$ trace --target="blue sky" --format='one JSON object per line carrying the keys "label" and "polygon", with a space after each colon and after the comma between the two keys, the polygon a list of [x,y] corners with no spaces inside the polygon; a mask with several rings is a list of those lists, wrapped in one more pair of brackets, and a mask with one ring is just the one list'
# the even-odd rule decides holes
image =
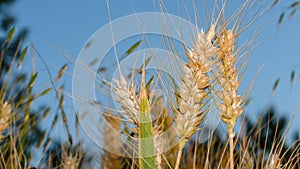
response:
{"label": "blue sky", "polygon": [[[293,18],[284,21],[282,25],[277,29],[276,23],[280,14],[290,3],[280,2],[278,6],[263,17],[262,20],[252,26],[249,31],[254,31],[263,27],[270,21],[266,18],[273,18],[274,20],[269,23],[262,35],[258,40],[258,43],[264,41],[253,51],[245,77],[240,90],[244,90],[250,84],[257,71],[262,68],[256,80],[251,96],[252,102],[247,109],[247,114],[255,114],[254,117],[258,117],[257,113],[265,110],[267,106],[274,104],[280,114],[290,116],[295,112],[300,101],[300,79],[291,87],[289,80],[291,72],[294,68],[297,76],[300,72],[300,33],[299,29],[300,25],[300,16],[298,12]],[[32,41],[49,65],[54,76],[58,73],[60,67],[69,60],[54,48],[66,51],[72,58],[76,59],[81,49],[89,37],[102,26],[109,22],[108,12],[105,0],[98,0],[82,1],[84,0],[72,1],[68,0],[64,1],[58,0],[44,1],[32,0],[24,1],[19,0],[13,7],[12,11],[18,18],[16,25],[17,30],[23,27],[28,27],[30,31],[27,42]],[[145,1],[131,0],[109,0],[111,18],[115,19],[130,14],[139,12],[154,11],[153,2],[150,0]],[[39,80],[41,89],[49,84],[49,80],[45,68],[36,57],[36,70],[41,72]],[[177,4],[164,2],[170,13],[177,15]],[[272,98],[271,91],[274,83],[277,78],[281,78],[278,88]],[[296,122],[300,120],[300,115],[298,112],[291,128],[300,130],[300,124]],[[70,99],[67,103],[67,109],[72,110],[72,103]],[[63,82],[71,83],[70,78],[66,78]],[[26,61],[29,67],[30,61]],[[72,73],[71,68],[67,72]],[[55,102],[47,100],[48,103]],[[244,36],[247,38],[247,32]]]}

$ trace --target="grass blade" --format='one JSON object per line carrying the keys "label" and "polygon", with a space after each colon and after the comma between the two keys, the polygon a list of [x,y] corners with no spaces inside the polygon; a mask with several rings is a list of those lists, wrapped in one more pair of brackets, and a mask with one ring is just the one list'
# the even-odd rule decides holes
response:
{"label": "grass blade", "polygon": [[291,74],[290,81],[291,84],[293,84],[295,79],[295,71],[293,70]]}
{"label": "grass blade", "polygon": [[277,79],[274,84],[272,89],[272,93],[274,93],[277,88],[280,81],[280,79]]}
{"label": "grass blade", "polygon": [[67,69],[67,64],[64,64],[61,68],[59,72],[56,77],[57,80],[61,79],[61,78]]}
{"label": "grass blade", "polygon": [[145,79],[145,70],[143,70],[142,73],[142,84],[140,96],[140,119],[139,140],[139,151],[140,157],[139,161],[141,169],[152,169],[156,168],[155,157],[155,153],[153,129],[150,111],[149,106],[147,93]]}
{"label": "grass blade", "polygon": [[19,67],[22,65],[24,60],[27,53],[28,47],[24,47],[26,48],[22,51],[19,59],[18,62]]}
{"label": "grass blade", "polygon": [[11,29],[10,30],[7,35],[6,39],[9,44],[12,42],[15,32],[15,27],[14,27]]}
{"label": "grass blade", "polygon": [[277,26],[278,24],[278,28],[280,26],[284,18],[285,13],[282,13],[279,18],[278,22]]}
{"label": "grass blade", "polygon": [[135,44],[134,44],[127,50],[123,56],[124,57],[125,57],[132,53],[139,45],[140,47],[140,43],[141,45],[142,40],[137,41]]}
{"label": "grass blade", "polygon": [[28,84],[27,88],[32,88],[32,87],[34,84],[36,80],[38,73],[37,72],[33,74],[32,75]]}

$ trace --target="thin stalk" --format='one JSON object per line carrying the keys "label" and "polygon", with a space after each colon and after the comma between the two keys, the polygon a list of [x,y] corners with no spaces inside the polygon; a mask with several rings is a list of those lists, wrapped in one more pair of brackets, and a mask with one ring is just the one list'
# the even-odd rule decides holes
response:
{"label": "thin stalk", "polygon": [[179,148],[178,152],[177,157],[175,168],[175,169],[179,169],[179,167],[181,159],[183,149],[185,145],[186,141],[184,138],[179,144]]}
{"label": "thin stalk", "polygon": [[234,151],[234,143],[233,141],[235,134],[232,128],[230,128],[229,130],[228,128],[229,137],[230,147],[229,145],[230,149],[230,169],[234,169],[234,153],[233,155]]}
{"label": "thin stalk", "polygon": [[161,158],[161,154],[157,154],[156,158],[157,168],[158,169],[162,169],[161,164],[162,159]]}

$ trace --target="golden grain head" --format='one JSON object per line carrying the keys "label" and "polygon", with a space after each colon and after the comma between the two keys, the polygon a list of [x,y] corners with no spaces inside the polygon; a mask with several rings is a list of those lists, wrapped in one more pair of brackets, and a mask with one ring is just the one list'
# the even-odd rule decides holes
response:
{"label": "golden grain head", "polygon": [[230,55],[233,53],[235,40],[234,34],[233,30],[227,30],[229,31],[224,30],[222,31],[221,31],[220,35],[217,37],[216,42],[219,48],[223,52]]}
{"label": "golden grain head", "polygon": [[212,25],[207,33],[201,32],[197,35],[195,43],[194,42],[193,48],[188,51],[188,56],[187,56],[191,62],[203,64],[203,66],[208,67],[210,67],[210,65],[208,61],[211,57],[215,55],[217,50],[216,49],[212,42],[213,37],[214,39],[215,33],[215,25]]}
{"label": "golden grain head", "polygon": [[65,154],[63,156],[63,168],[66,169],[78,169],[79,167],[79,163],[77,157],[73,157],[69,155]]}
{"label": "golden grain head", "polygon": [[282,169],[282,164],[281,159],[277,153],[272,154],[274,153],[270,154],[270,158],[268,160],[266,167],[268,169]]}
{"label": "golden grain head", "polygon": [[114,89],[116,96],[116,101],[120,103],[122,107],[121,114],[124,117],[131,123],[136,125],[140,124],[138,123],[139,115],[139,98],[137,94],[136,95],[136,91],[134,83],[132,83],[129,87],[126,80],[121,74],[119,80],[114,80],[115,84]]}
{"label": "golden grain head", "polygon": [[218,46],[219,51],[218,52],[218,62],[215,64],[218,70],[217,76],[217,80],[221,88],[221,91],[217,91],[216,94],[218,98],[221,102],[216,104],[221,111],[220,116],[223,122],[227,124],[227,125],[231,130],[235,126],[237,118],[242,114],[243,110],[241,105],[242,101],[242,96],[238,94],[238,90],[240,83],[236,67],[236,63],[237,59],[235,54],[233,53],[234,51],[235,37],[232,30],[226,31],[224,29],[216,39],[216,43]]}
{"label": "golden grain head", "polygon": [[11,117],[12,106],[8,102],[4,102],[1,106],[1,110],[0,123],[0,134],[2,137],[3,132],[7,129],[9,128]]}
{"label": "golden grain head", "polygon": [[180,82],[180,87],[178,105],[178,110],[175,110],[175,127],[179,136],[183,138],[188,139],[198,130],[199,125],[203,122],[206,112],[202,110],[204,106],[204,102],[208,95],[208,90],[210,86],[210,78],[207,74],[211,69],[211,64],[212,64],[210,60],[212,56],[216,55],[216,47],[212,44],[212,40],[215,34],[214,30],[216,25],[212,25],[212,26],[207,33],[201,32],[197,35],[196,41],[192,49],[190,49],[188,53],[188,57],[189,61],[183,67],[184,72]]}

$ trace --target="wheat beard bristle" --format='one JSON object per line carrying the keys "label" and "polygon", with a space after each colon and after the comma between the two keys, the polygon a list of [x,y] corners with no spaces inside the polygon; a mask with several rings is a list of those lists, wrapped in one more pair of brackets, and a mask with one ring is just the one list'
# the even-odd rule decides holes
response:
{"label": "wheat beard bristle", "polygon": [[210,86],[210,79],[206,72],[210,71],[211,63],[210,58],[216,54],[216,49],[213,45],[211,41],[214,36],[214,32],[215,26],[213,25],[210,30],[206,33],[200,32],[197,37],[196,42],[193,47],[193,49],[189,50],[188,55],[189,60],[187,64],[183,65],[184,73],[180,83],[181,87],[179,93],[179,98],[178,109],[175,113],[175,127],[177,130],[177,134],[182,138],[188,139],[198,130],[198,126],[202,123],[206,113],[205,111],[201,110],[204,106],[203,102],[206,98],[208,94],[207,90]]}

